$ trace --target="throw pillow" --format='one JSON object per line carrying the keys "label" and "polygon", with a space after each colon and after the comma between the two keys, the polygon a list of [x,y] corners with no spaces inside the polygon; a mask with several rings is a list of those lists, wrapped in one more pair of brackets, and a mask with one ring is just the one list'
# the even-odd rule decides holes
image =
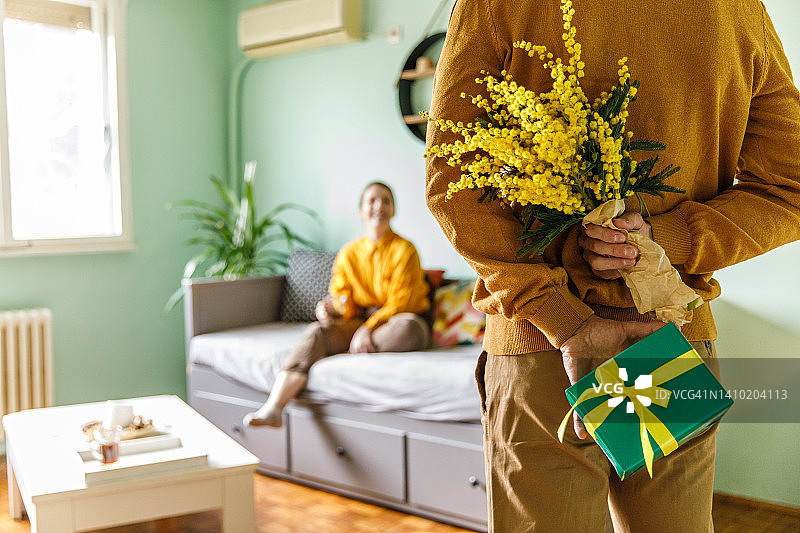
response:
{"label": "throw pillow", "polygon": [[432,289],[433,292],[440,287],[443,281],[445,270],[439,269],[425,269],[424,271],[428,282]]}
{"label": "throw pillow", "polygon": [[286,322],[311,322],[316,320],[315,311],[316,304],[327,295],[336,253],[323,251],[309,250],[296,250],[290,255],[283,289],[280,313],[280,320]]}
{"label": "throw pillow", "polygon": [[434,320],[432,330],[433,343],[438,347],[447,347],[462,344],[475,344],[481,342],[485,331],[485,314],[475,309],[471,304],[471,300],[476,280],[460,280],[437,289],[434,296]]}

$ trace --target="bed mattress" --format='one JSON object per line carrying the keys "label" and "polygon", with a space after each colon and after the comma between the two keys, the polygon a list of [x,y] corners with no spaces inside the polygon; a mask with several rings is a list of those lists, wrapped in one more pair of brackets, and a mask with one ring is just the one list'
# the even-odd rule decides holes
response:
{"label": "bed mattress", "polygon": [[[481,350],[480,345],[465,345],[410,353],[340,354],[325,359],[312,366],[305,395],[313,400],[346,402],[373,411],[389,411],[420,419],[438,421],[480,421],[480,400],[474,380],[475,363]],[[190,362],[212,367],[217,373],[265,393],[270,390],[286,356],[299,339],[308,324],[278,322],[199,335],[191,339],[189,349]]]}

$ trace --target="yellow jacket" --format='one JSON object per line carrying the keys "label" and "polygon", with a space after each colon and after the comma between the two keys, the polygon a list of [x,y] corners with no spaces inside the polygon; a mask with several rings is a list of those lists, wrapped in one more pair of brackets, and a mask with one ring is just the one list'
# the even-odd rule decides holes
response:
{"label": "yellow jacket", "polygon": [[386,322],[393,315],[404,312],[419,313],[426,311],[430,305],[427,296],[429,290],[418,254],[413,244],[389,230],[377,243],[365,236],[342,247],[335,260],[329,292],[333,298],[336,309],[347,319],[355,317],[360,308],[379,307],[366,321],[365,325],[374,329]]}
{"label": "yellow jacket", "polygon": [[[667,183],[686,190],[686,194],[667,194],[665,198],[645,196],[655,241],[661,245],[685,282],[708,302],[721,294],[719,284],[712,278],[713,272],[800,238],[800,99],[779,39],[763,5],[757,0],[638,0],[573,0],[576,40],[581,43],[586,77],[580,81],[590,102],[617,82],[618,58],[627,57],[632,79],[642,81],[636,100],[630,106],[627,127],[639,139],[656,139],[668,145],[659,164],[674,163],[682,168]],[[478,204],[479,191],[461,191],[445,202],[447,184],[459,179],[460,171],[438,157],[427,161],[427,195],[429,207],[452,243],[480,277],[474,296],[475,307],[488,313],[484,349],[493,354],[520,354],[559,347],[592,314],[620,320],[647,320],[635,310],[625,282],[600,280],[589,271],[577,242],[578,226],[564,233],[538,259],[518,258],[520,223],[513,210],[497,202]],[[459,94],[485,94],[474,81],[482,69],[499,78],[505,68],[519,83],[536,92],[549,91],[553,82],[538,60],[511,46],[518,39],[544,45],[558,57],[567,58],[561,37],[563,30],[559,0],[456,0],[435,79],[431,116],[467,123],[475,120],[477,107]],[[690,341],[717,338],[710,306],[703,304],[683,331]],[[428,146],[454,141],[454,134],[428,128]],[[627,210],[640,209],[634,196],[627,203]]]}

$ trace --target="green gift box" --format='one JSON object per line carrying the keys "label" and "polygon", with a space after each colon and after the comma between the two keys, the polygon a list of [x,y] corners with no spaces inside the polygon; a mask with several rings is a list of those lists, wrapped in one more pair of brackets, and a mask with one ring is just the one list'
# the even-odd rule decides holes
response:
{"label": "green gift box", "polygon": [[[646,466],[652,478],[652,465],[655,460],[670,453],[720,419],[733,403],[729,395],[679,330],[672,322],[600,365],[595,371],[581,379],[565,391],[570,403],[580,416],[588,431],[603,450],[615,468],[620,478],[625,479]],[[559,436],[562,440],[565,427],[572,417],[572,408],[559,428]]]}

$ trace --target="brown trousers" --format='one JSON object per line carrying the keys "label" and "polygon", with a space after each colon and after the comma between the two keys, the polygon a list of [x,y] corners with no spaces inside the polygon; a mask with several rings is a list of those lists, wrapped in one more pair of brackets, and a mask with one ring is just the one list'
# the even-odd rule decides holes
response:
{"label": "brown trousers", "polygon": [[[615,533],[690,533],[713,532],[711,512],[713,491],[716,425],[655,463],[653,480],[644,469],[622,482],[601,449],[590,436],[583,440],[578,439],[570,422],[562,444],[555,433],[570,406],[563,391],[570,385],[563,367],[561,353],[556,350],[517,356],[481,355],[476,373],[482,399],[490,532],[503,533],[540,532],[603,533],[607,507],[611,514]],[[718,364],[712,343],[695,342],[691,344],[718,376]]]}
{"label": "brown trousers", "polygon": [[[283,365],[283,370],[307,373],[313,364],[323,358],[348,351],[352,337],[365,320],[353,319],[345,321],[339,321],[325,327],[317,321],[309,325],[300,341],[290,353]],[[404,352],[424,349],[429,346],[431,337],[429,326],[423,318],[413,313],[400,313],[393,316],[384,324],[372,331],[372,342],[378,352]]]}

